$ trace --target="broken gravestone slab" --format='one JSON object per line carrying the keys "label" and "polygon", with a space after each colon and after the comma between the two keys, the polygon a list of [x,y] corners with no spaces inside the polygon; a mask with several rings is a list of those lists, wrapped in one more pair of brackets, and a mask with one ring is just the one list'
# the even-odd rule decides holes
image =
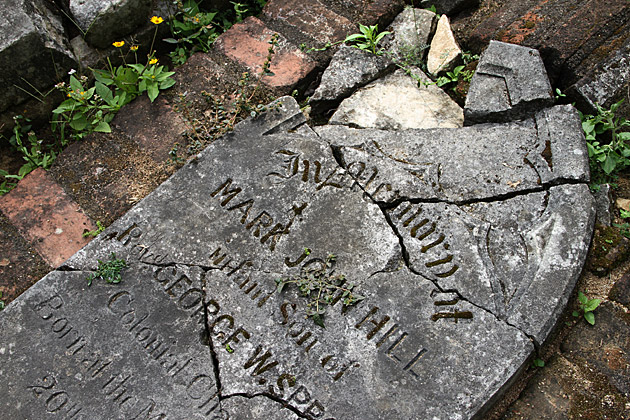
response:
{"label": "broken gravestone slab", "polygon": [[511,120],[530,117],[533,113],[546,106],[551,106],[553,102],[552,91],[543,62],[538,51],[534,49],[492,40],[482,55],[472,79],[464,108],[465,125],[487,122],[505,122]]}
{"label": "broken gravestone slab", "polygon": [[48,90],[57,80],[56,75],[61,75],[77,65],[76,61],[64,37],[64,29],[60,18],[52,13],[43,1],[7,0],[2,3],[4,17],[0,22],[0,83],[3,87],[3,94],[0,98],[0,112],[9,107]]}
{"label": "broken gravestone slab", "polygon": [[402,199],[440,200],[459,203],[509,196],[564,182],[587,182],[589,172],[588,156],[578,114],[571,106],[558,106],[540,111],[533,119],[503,124],[486,124],[454,129],[404,130],[394,136],[385,130],[351,129],[335,125],[317,128],[318,134],[335,146],[342,164],[368,194],[376,201],[390,204]]}
{"label": "broken gravestone slab", "polygon": [[[11,418],[42,418],[54,412],[72,418],[350,419],[432,418],[467,419],[480,416],[524,365],[534,348],[528,334],[541,339],[553,323],[582,261],[582,239],[588,235],[589,202],[585,181],[556,179],[556,184],[462,203],[411,198],[380,206],[372,199],[356,173],[342,166],[343,146],[332,148],[326,138],[274,131],[271,114],[285,130],[302,124],[292,105],[239,126],[233,134],[219,139],[54,272],[6,307],[0,315],[0,409]],[[113,253],[129,264],[119,285],[97,281],[88,289],[85,278]],[[319,282],[330,285],[315,308],[319,318],[307,314],[308,305],[320,293]],[[381,143],[402,146],[410,137],[391,131]],[[415,130],[416,144],[430,138],[436,130]],[[475,138],[459,141],[461,148],[470,148]],[[512,124],[504,124],[504,133],[518,129]],[[344,299],[361,294],[353,305]],[[304,296],[292,282],[299,283],[308,295]]]}
{"label": "broken gravestone slab", "polygon": [[357,89],[380,77],[394,66],[393,62],[385,55],[378,55],[356,48],[342,45],[334,55],[330,63],[323,73],[320,84],[310,100],[312,108],[321,108],[333,102],[337,102],[347,97]]}
{"label": "broken gravestone slab", "polygon": [[[589,246],[595,212],[593,201],[588,189],[588,157],[577,113],[571,106],[558,106],[538,113],[535,119],[505,124],[488,124],[458,129],[406,130],[395,136],[381,130],[355,130],[334,126],[319,129],[318,134],[332,143],[336,151],[337,159],[368,196],[390,208],[388,216],[403,239],[410,266],[414,271],[439,284],[442,290],[456,290],[473,303],[488,309],[500,318],[520,327],[539,342],[544,342],[555,322],[539,322],[543,319],[558,319],[578,277]],[[552,298],[541,300],[533,296],[543,290],[546,294],[557,291]]]}
{"label": "broken gravestone slab", "polygon": [[415,78],[406,74],[404,70],[400,69],[395,72],[371,83],[357,91],[351,96],[343,101],[331,118],[329,123],[361,128],[376,128],[386,130],[397,130],[413,128],[434,128],[461,127],[463,123],[463,111],[443,90],[438,87],[419,69],[414,72]]}

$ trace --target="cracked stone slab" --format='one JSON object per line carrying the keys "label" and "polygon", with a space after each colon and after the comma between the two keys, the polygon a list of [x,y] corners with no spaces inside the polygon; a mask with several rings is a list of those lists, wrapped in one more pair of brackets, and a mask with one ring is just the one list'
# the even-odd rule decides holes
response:
{"label": "cracked stone slab", "polygon": [[[0,392],[9,396],[0,403],[3,414],[13,418],[41,418],[53,412],[71,418],[154,418],[385,420],[404,418],[479,419],[525,365],[537,342],[544,341],[564,306],[584,261],[594,216],[584,152],[570,106],[547,109],[528,121],[453,129],[392,131],[351,129],[339,126],[313,131],[305,128],[297,103],[287,98],[265,115],[239,125],[233,133],[216,141],[54,272],[49,274],[0,313]],[[316,270],[319,279],[342,275],[342,285],[365,297],[355,305],[343,306],[343,290],[331,293],[321,326],[305,315],[309,301],[292,283],[277,291],[278,279],[306,280]],[[476,149],[489,153],[494,148],[505,155],[496,168],[510,176],[528,172],[528,188],[483,186],[480,193],[464,191],[477,183],[456,184],[448,171],[458,171],[482,184],[486,181],[461,162],[450,168],[449,162],[468,153],[478,172],[489,171]],[[113,253],[129,264],[119,285],[96,280],[88,290],[85,278]],[[433,174],[407,170],[413,162],[435,162],[440,188],[421,186]],[[350,158],[373,166],[383,178],[365,181]],[[378,181],[404,193],[382,198],[368,184]],[[428,145],[445,148],[436,155]]]}
{"label": "cracked stone slab", "polygon": [[4,417],[13,419],[46,418],[98,419],[111,418],[202,418],[215,411],[218,402],[212,357],[201,335],[203,322],[200,292],[202,270],[186,270],[189,289],[198,291],[180,299],[169,289],[161,269],[153,266],[137,264],[125,271],[122,287],[96,281],[88,289],[86,279],[88,272],[52,272],[7,307],[0,318],[2,341],[0,345],[0,390],[2,397],[0,407]]}
{"label": "cracked stone slab", "polygon": [[322,103],[338,101],[347,97],[357,88],[361,87],[378,78],[394,66],[393,62],[385,55],[377,55],[352,47],[341,45],[338,50],[334,55],[330,63],[323,73],[320,84],[313,95],[310,101],[311,105],[315,107]]}
{"label": "cracked stone slab", "polygon": [[464,108],[465,125],[487,122],[501,122],[528,117],[539,110],[554,103],[551,87],[544,64],[537,50],[517,45],[492,40],[482,55],[472,79]]}
{"label": "cracked stone slab", "polygon": [[318,134],[337,148],[340,160],[350,174],[372,198],[380,202],[392,203],[403,198],[422,200],[442,200],[452,202],[463,202],[486,199],[539,189],[544,185],[555,184],[563,181],[586,182],[589,178],[588,155],[577,112],[571,106],[558,106],[539,112],[533,119],[503,124],[486,124],[454,129],[403,130],[394,135],[389,130],[353,129],[341,126],[327,126],[317,129]]}

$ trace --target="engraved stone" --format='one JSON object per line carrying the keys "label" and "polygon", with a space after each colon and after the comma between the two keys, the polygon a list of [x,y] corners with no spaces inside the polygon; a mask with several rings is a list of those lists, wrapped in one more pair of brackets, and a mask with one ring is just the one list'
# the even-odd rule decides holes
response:
{"label": "engraved stone", "polygon": [[501,122],[528,117],[543,107],[553,105],[553,100],[551,86],[542,60],[537,50],[517,45],[509,44],[492,40],[482,55],[471,82],[464,109],[465,125],[486,122]]}
{"label": "engraved stone", "polygon": [[[75,419],[298,419],[355,420],[480,418],[548,336],[570,296],[587,251],[594,218],[585,146],[575,111],[568,106],[545,109],[526,121],[450,129],[388,131],[334,126],[308,130],[294,100],[283,98],[264,115],[237,125],[236,130],[211,145],[64,264],[6,307],[0,316],[0,411],[9,418],[44,418],[50,415]],[[88,288],[85,278],[113,253],[128,262],[119,285],[97,280]],[[326,307],[317,322],[307,311],[314,295],[320,297],[315,310]],[[354,305],[344,305],[349,291],[364,296]],[[335,280],[340,289],[328,292],[317,285]],[[301,282],[302,292],[292,283],[277,291],[281,280]]]}

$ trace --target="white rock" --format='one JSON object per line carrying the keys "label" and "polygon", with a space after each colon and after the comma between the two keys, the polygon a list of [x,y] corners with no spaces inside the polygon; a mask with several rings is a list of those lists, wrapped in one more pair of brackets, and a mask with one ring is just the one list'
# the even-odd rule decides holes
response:
{"label": "white rock", "polygon": [[[331,118],[330,123],[365,128],[373,128],[393,130],[416,128],[455,128],[463,126],[463,111],[443,90],[433,84],[427,85],[420,84],[401,69],[394,73],[376,81],[359,90],[350,97],[344,100]],[[430,79],[418,69],[415,74],[422,82],[431,83]]]}
{"label": "white rock", "polygon": [[449,20],[446,15],[442,15],[438,22],[437,28],[431,44],[427,60],[427,68],[430,75],[436,76],[441,72],[452,70],[461,55],[461,50],[457,43],[451,30]]}

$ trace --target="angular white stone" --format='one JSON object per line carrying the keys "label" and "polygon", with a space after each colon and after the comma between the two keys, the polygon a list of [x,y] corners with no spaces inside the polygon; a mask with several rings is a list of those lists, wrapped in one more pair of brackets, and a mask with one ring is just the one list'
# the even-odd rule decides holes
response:
{"label": "angular white stone", "polygon": [[[455,128],[463,126],[463,111],[443,90],[432,84],[418,86],[418,81],[407,75],[402,69],[359,90],[350,97],[344,100],[330,120],[331,124],[349,125],[354,127],[396,130],[414,128]],[[415,75],[424,83],[432,83],[425,74],[418,70]]]}
{"label": "angular white stone", "polygon": [[449,20],[446,15],[442,15],[438,22],[437,28],[430,47],[427,60],[427,68],[430,75],[436,76],[441,72],[452,70],[461,55],[461,50],[457,43],[451,30]]}

